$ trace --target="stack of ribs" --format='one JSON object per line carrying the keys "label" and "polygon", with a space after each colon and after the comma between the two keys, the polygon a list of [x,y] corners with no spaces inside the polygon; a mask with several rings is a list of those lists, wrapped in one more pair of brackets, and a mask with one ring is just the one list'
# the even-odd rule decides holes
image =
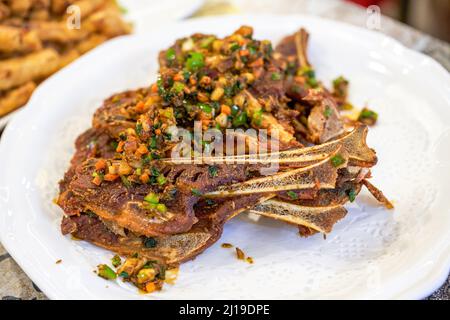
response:
{"label": "stack of ribs", "polygon": [[[125,278],[145,290],[146,283],[138,280],[138,273],[149,264],[170,267],[192,259],[217,242],[223,231],[225,223],[242,212],[249,212],[288,223],[298,228],[301,236],[306,237],[319,233],[330,234],[335,223],[345,217],[347,211],[343,205],[355,199],[363,185],[384,205],[391,206],[383,194],[369,182],[370,170],[377,162],[376,154],[366,143],[368,127],[359,123],[347,123],[340,115],[337,99],[325,89],[312,89],[306,86],[303,78],[288,75],[276,90],[269,90],[270,83],[262,78],[239,93],[255,103],[268,96],[282,102],[271,114],[271,128],[279,128],[280,150],[269,149],[259,155],[248,153],[223,156],[206,156],[195,162],[190,158],[172,158],[167,156],[171,146],[166,146],[165,156],[152,158],[145,165],[164,179],[163,183],[138,183],[132,179],[124,178],[104,180],[100,183],[93,178],[93,173],[110,166],[121,166],[124,160],[117,155],[118,143],[130,148],[132,141],[122,133],[135,130],[143,115],[151,117],[168,107],[155,98],[161,93],[148,88],[124,92],[106,100],[94,115],[93,126],[78,137],[75,144],[76,150],[69,168],[60,184],[60,194],[57,202],[64,212],[61,229],[63,234],[70,234],[128,258],[118,271],[125,274]],[[303,68],[309,65],[306,55],[307,32],[303,29],[282,40],[275,50],[271,63],[281,70]],[[164,203],[164,210],[148,210],[147,195],[158,195],[157,203]],[[263,169],[275,161],[279,169],[271,174],[262,174]],[[133,167],[135,153],[126,160]],[[142,102],[155,101],[150,106],[142,107]],[[152,136],[141,138],[149,142]],[[164,62],[160,60],[162,73]]]}

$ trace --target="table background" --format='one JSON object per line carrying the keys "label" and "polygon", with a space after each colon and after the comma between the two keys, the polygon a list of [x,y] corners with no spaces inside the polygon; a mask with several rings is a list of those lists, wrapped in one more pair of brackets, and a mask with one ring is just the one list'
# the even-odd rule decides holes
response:
{"label": "table background", "polygon": [[[366,28],[368,16],[366,9],[346,2],[335,0],[276,0],[208,0],[193,16],[198,16],[239,13],[264,13],[287,14],[299,13],[316,15],[330,19],[341,21]],[[429,36],[387,17],[381,16],[380,31],[396,39],[411,49],[418,51],[430,56],[443,65],[446,69],[450,71],[450,45]],[[0,296],[1,300],[16,299],[48,299],[31,281],[0,244]],[[450,300],[450,275],[445,284],[428,298],[432,300]]]}

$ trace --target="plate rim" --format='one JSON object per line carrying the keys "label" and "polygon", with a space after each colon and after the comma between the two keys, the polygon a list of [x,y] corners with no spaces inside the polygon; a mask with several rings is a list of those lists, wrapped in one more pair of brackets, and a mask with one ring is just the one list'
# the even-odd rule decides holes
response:
{"label": "plate rim", "polygon": [[[297,14],[282,15],[278,14],[248,14],[244,15],[228,15],[196,18],[174,23],[170,28],[181,27],[186,24],[194,24],[199,21],[205,23],[209,21],[239,19],[243,21],[263,18],[268,19],[273,18],[278,19],[282,18],[291,19],[295,18],[300,19],[315,20],[324,23],[337,24],[345,28],[352,29],[356,32],[363,32],[384,41],[388,41],[396,47],[401,49],[403,54],[408,55],[417,60],[425,61],[429,67],[440,73],[450,84],[450,75],[444,67],[432,58],[424,54],[408,48],[398,41],[387,35],[355,26],[350,24],[311,15]],[[423,277],[416,279],[408,288],[406,285],[400,290],[396,290],[395,294],[390,293],[395,298],[399,296],[411,299],[420,299],[426,297],[440,287],[448,276],[450,269],[450,249],[443,248],[435,255],[438,261],[432,267]],[[10,241],[3,232],[0,232],[0,241],[11,256],[38,287],[51,299],[71,298],[68,296],[62,297],[57,294],[57,290],[53,290],[53,286],[42,278],[40,272],[35,272],[26,262],[26,258],[21,251],[14,247],[16,241]],[[59,72],[42,83],[30,100],[27,109],[23,109],[19,114],[12,119],[6,128],[0,141],[0,150],[7,150],[7,146],[13,135],[21,119],[26,119],[28,113],[38,107],[35,101],[38,101],[41,91],[44,91],[46,83],[58,80]],[[106,51],[109,46],[114,46],[116,42],[120,41],[124,38],[139,37],[141,35],[132,35],[128,36],[120,37],[102,45],[79,59],[72,65],[77,65],[89,59],[91,55],[96,55],[100,51]],[[5,214],[9,206],[0,201],[1,214]],[[2,223],[4,219],[0,219],[0,230],[4,230],[6,226]],[[0,158],[0,168],[6,160],[4,158]],[[441,242],[450,241],[450,234]],[[437,242],[436,248],[442,244]],[[67,69],[74,68],[71,64]],[[0,176],[0,187],[2,184],[2,180]]]}

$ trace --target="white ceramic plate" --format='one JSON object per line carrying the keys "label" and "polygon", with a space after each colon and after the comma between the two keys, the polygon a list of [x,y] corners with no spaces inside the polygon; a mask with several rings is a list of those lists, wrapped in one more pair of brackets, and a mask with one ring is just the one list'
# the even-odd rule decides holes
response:
{"label": "white ceramic plate", "polygon": [[11,112],[2,117],[0,117],[0,131],[4,128],[9,121],[20,111],[18,110]]}
{"label": "white ceramic plate", "polygon": [[[144,33],[148,30],[153,30],[155,29],[163,31],[165,25],[189,16],[195,12],[203,4],[204,0],[192,0],[188,1],[182,0],[166,0],[162,1],[158,0],[120,0],[119,2],[125,13],[125,18],[132,23],[134,28],[134,33]],[[18,113],[16,112],[12,112],[0,118],[0,130],[4,128],[9,121]]]}
{"label": "white ceramic plate", "polygon": [[[7,127],[0,145],[0,234],[2,243],[28,275],[52,299],[94,299],[231,299],[252,298],[283,299],[316,298],[419,298],[427,296],[442,283],[448,274],[450,263],[450,214],[448,200],[450,192],[450,77],[442,67],[428,57],[408,50],[395,41],[382,35],[335,22],[304,16],[267,16],[216,17],[190,21],[144,35],[123,37],[109,42],[83,57],[41,85],[25,109]],[[276,41],[303,26],[311,32],[310,58],[318,73],[318,77],[327,83],[342,73],[351,80],[351,100],[358,106],[368,105],[379,113],[379,124],[370,130],[368,144],[376,149],[380,160],[373,172],[373,181],[395,202],[396,210],[388,211],[382,208],[364,191],[355,203],[348,206],[349,214],[324,241],[320,234],[304,240],[298,236],[296,228],[262,218],[258,222],[244,214],[226,225],[222,239],[195,260],[182,265],[178,282],[173,286],[167,285],[161,292],[150,295],[140,295],[134,287],[118,282],[108,282],[98,277],[92,272],[98,264],[108,262],[113,254],[81,241],[74,241],[60,234],[59,228],[62,212],[51,200],[57,195],[57,183],[68,166],[76,136],[89,126],[92,114],[103,99],[119,91],[147,85],[156,77],[158,51],[173,42],[176,38],[196,32],[215,33],[224,36],[243,24],[254,25],[256,37]],[[237,245],[256,260],[253,266],[236,260],[233,250],[220,248],[222,241]]]}

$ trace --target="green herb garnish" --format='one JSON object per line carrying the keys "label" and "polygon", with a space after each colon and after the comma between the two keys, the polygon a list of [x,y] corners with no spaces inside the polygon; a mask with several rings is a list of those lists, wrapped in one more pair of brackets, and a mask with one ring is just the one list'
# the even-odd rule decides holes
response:
{"label": "green herb garnish", "polygon": [[364,108],[361,112],[358,118],[358,121],[368,125],[374,125],[376,122],[378,118],[378,114],[375,112],[367,108]]}
{"label": "green herb garnish", "polygon": [[230,45],[230,50],[233,52],[239,49],[240,47],[238,43],[234,43]]}
{"label": "green herb garnish", "polygon": [[138,122],[136,125],[136,126],[135,130],[138,136],[140,136],[142,134],[143,128],[142,123]]}
{"label": "green herb garnish", "polygon": [[102,264],[97,266],[98,270],[98,276],[99,276],[107,280],[113,280],[117,278],[117,274],[111,268],[105,264]]}
{"label": "green herb garnish", "polygon": [[287,194],[292,200],[297,200],[298,198],[298,194],[293,191],[288,191]]}
{"label": "green herb garnish", "polygon": [[157,246],[157,242],[154,238],[150,237],[146,237],[145,239],[144,237],[143,243],[146,248],[153,248]]}
{"label": "green herb garnish", "polygon": [[200,196],[203,194],[197,189],[195,188],[191,190],[191,193],[195,196]]}
{"label": "green herb garnish", "polygon": [[237,105],[233,105],[231,108],[231,113],[233,116],[237,115],[240,110],[240,109]]}
{"label": "green herb garnish", "polygon": [[276,72],[275,72],[271,74],[271,80],[276,81],[277,81],[281,79],[281,77],[280,73]]}
{"label": "green herb garnish", "polygon": [[218,168],[215,166],[209,166],[208,169],[209,175],[212,177],[216,177],[218,174]]}
{"label": "green herb garnish", "polygon": [[212,107],[209,105],[204,103],[200,103],[199,105],[198,103],[199,108],[204,112],[210,114],[212,111]]}
{"label": "green herb garnish", "polygon": [[156,149],[157,147],[157,138],[156,136],[152,136],[151,141],[150,139],[150,143],[149,145],[150,149]]}
{"label": "green herb garnish", "polygon": [[167,179],[163,176],[165,175],[160,175],[157,177],[157,181],[159,185],[164,185],[167,181]]}
{"label": "green herb garnish", "polygon": [[169,61],[171,61],[175,60],[176,56],[176,52],[175,52],[174,48],[169,48],[166,52],[166,59]]}
{"label": "green herb garnish", "polygon": [[354,202],[356,198],[356,191],[354,189],[350,189],[347,193],[348,197],[350,202]]}
{"label": "green herb garnish", "polygon": [[183,92],[185,85],[184,83],[176,81],[176,83],[175,81],[172,87],[172,90],[177,94],[181,93],[182,92]]}
{"label": "green herb garnish", "polygon": [[167,208],[165,204],[161,203],[160,203],[156,205],[156,210],[161,213],[165,213],[167,212]]}
{"label": "green herb garnish", "polygon": [[188,70],[192,72],[196,72],[197,71],[204,66],[204,58],[203,54],[196,52],[192,52],[191,51],[190,56],[186,61],[186,63],[185,65]]}
{"label": "green herb garnish", "polygon": [[118,142],[116,141],[111,141],[110,145],[111,147],[114,151],[116,150],[118,146]]}
{"label": "green herb garnish", "polygon": [[149,193],[149,194],[144,197],[144,201],[149,202],[147,203],[158,204],[159,202],[159,196],[156,194],[152,192]]}
{"label": "green herb garnish", "polygon": [[132,184],[131,183],[124,175],[120,175],[120,177],[122,181],[122,182],[125,186],[126,187],[128,188],[131,187]]}
{"label": "green herb garnish", "polygon": [[340,155],[338,154],[336,155],[331,158],[331,162],[334,167],[338,167],[343,164],[345,163],[345,159]]}
{"label": "green herb garnish", "polygon": [[113,266],[117,268],[117,267],[121,265],[121,259],[119,255],[115,255],[112,259],[111,261]]}
{"label": "green herb garnish", "polygon": [[234,118],[232,123],[234,127],[239,127],[244,125],[247,124],[247,113],[244,111],[242,112]]}
{"label": "green herb garnish", "polygon": [[255,111],[252,116],[252,120],[253,124],[259,127],[262,123],[262,119],[263,111],[264,110],[260,109],[256,111]]}
{"label": "green herb garnish", "polygon": [[327,105],[325,108],[324,113],[323,111],[324,116],[328,119],[332,114],[332,110],[330,106]]}
{"label": "green herb garnish", "polygon": [[216,38],[213,36],[211,36],[206,38],[201,41],[200,46],[201,48],[206,49],[211,45]]}

